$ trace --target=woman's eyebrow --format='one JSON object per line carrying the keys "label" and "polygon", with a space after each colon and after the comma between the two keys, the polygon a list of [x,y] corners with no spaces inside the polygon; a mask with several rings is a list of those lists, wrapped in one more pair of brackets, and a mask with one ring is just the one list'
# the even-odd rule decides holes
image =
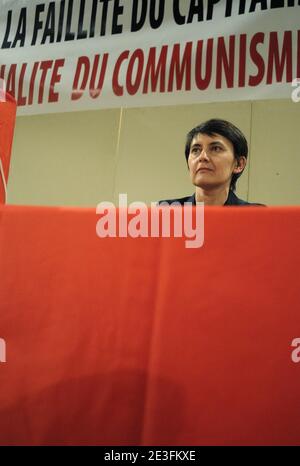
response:
{"label": "woman's eyebrow", "polygon": [[214,141],[213,141],[208,145],[213,145],[218,144],[223,145],[221,146],[225,147],[224,143],[222,141],[216,140]]}
{"label": "woman's eyebrow", "polygon": [[209,147],[220,146],[224,149],[226,149],[226,145],[221,141],[214,141],[209,143]]}

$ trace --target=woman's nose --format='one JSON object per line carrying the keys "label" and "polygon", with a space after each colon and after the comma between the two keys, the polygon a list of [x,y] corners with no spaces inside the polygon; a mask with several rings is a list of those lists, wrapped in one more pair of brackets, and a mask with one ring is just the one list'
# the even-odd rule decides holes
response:
{"label": "woman's nose", "polygon": [[208,160],[209,158],[207,154],[207,151],[205,149],[201,149],[203,150],[201,151],[199,159],[202,160]]}

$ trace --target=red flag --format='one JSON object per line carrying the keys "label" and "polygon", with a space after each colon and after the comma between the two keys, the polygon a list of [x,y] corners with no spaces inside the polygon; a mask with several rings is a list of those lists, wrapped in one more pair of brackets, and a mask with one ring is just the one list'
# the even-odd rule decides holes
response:
{"label": "red flag", "polygon": [[16,112],[16,102],[14,98],[5,92],[1,92],[0,105],[0,204],[6,203],[6,185],[8,180],[10,161],[13,137],[15,124]]}

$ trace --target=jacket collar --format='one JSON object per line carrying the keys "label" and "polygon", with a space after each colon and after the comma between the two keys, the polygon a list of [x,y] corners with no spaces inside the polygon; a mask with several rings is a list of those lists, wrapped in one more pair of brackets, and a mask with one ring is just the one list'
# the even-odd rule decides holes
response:
{"label": "jacket collar", "polygon": [[[240,200],[239,199],[231,189],[230,188],[229,193],[226,202],[225,201],[224,206],[227,205],[238,205]],[[197,205],[196,204],[195,192],[188,200],[189,203],[190,201],[193,205]]]}

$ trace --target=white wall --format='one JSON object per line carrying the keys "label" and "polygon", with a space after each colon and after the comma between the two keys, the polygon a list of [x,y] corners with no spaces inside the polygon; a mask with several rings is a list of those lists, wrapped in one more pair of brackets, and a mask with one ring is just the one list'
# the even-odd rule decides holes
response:
{"label": "white wall", "polygon": [[247,169],[238,182],[237,192],[243,199],[265,203],[269,205],[300,205],[300,184],[298,179],[300,175],[299,137],[300,105],[288,100],[265,101],[203,104],[133,109],[120,109],[19,117],[17,121],[8,189],[8,202],[13,204],[44,205],[95,206],[99,201],[107,200],[117,202],[119,193],[128,193],[128,201],[139,200],[147,202],[191,194],[194,190],[189,179],[184,156],[185,135],[190,129],[206,119],[217,117],[230,120],[244,132],[249,142],[250,152]]}

